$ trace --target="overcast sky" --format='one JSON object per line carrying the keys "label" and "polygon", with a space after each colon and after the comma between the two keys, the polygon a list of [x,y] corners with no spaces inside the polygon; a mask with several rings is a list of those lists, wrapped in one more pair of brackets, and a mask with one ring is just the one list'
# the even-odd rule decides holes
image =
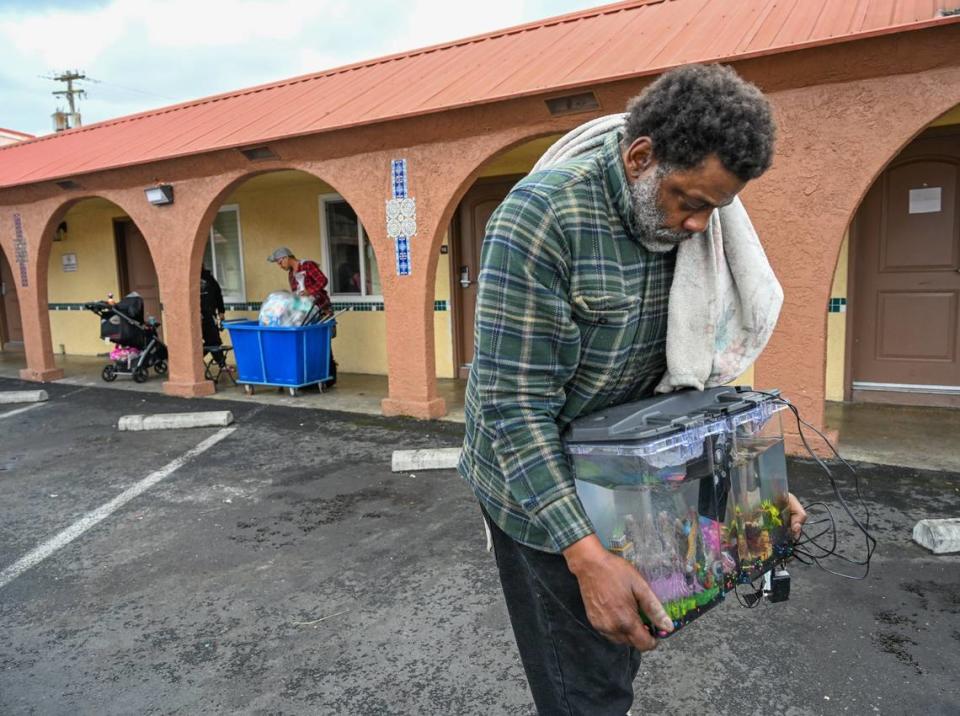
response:
{"label": "overcast sky", "polygon": [[34,134],[51,132],[51,114],[58,106],[51,92],[62,87],[41,77],[68,69],[79,69],[91,77],[79,107],[86,124],[200,97],[303,74],[603,4],[604,0],[367,0],[29,0],[0,0],[0,126]]}

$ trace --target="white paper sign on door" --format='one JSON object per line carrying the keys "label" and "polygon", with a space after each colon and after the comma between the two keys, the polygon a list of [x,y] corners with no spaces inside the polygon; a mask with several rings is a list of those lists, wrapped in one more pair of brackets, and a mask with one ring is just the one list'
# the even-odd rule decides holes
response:
{"label": "white paper sign on door", "polygon": [[929,188],[921,188],[909,190],[909,214],[936,213],[942,210],[942,187],[931,187]]}

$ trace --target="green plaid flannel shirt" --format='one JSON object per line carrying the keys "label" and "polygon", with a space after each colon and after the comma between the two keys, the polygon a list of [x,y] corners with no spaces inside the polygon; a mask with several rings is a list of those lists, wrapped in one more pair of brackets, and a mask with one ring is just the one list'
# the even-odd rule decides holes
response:
{"label": "green plaid flannel shirt", "polygon": [[676,253],[650,253],[637,241],[631,227],[630,197],[619,148],[619,137],[612,133],[600,151],[531,175],[517,184],[489,220],[482,249],[475,322],[475,350],[466,393],[466,434],[459,469],[492,519],[517,542],[548,552],[558,552],[594,531],[575,491],[571,470],[559,435],[573,418],[616,404],[650,395],[666,369],[665,350],[668,301]]}

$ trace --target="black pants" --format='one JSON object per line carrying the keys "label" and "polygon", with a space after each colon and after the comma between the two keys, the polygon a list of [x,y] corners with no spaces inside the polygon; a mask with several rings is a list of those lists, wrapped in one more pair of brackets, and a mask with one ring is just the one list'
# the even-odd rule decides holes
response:
{"label": "black pants", "polygon": [[[202,333],[204,346],[209,347],[222,345],[222,341],[217,318],[215,315],[207,314],[202,314]],[[226,359],[223,351],[211,350],[210,352],[213,358],[219,366],[223,367],[226,363]]]}
{"label": "black pants", "polygon": [[506,603],[524,668],[538,712],[542,716],[625,716],[633,702],[633,681],[640,667],[640,652],[633,648],[612,643],[591,627],[587,618],[576,578],[568,569],[562,555],[546,553],[521,545],[503,532],[488,516],[483,514],[491,530],[496,558]]}

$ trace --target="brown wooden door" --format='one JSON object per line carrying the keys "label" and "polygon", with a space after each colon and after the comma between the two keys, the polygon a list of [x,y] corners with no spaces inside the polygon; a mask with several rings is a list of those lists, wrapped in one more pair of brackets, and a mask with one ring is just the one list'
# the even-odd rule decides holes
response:
{"label": "brown wooden door", "polygon": [[17,295],[15,278],[13,274],[12,267],[8,264],[4,255],[0,252],[0,347],[10,347],[7,345],[22,346],[23,337],[19,303]]}
{"label": "brown wooden door", "polygon": [[480,252],[487,222],[492,214],[516,183],[517,177],[509,180],[480,181],[470,190],[461,202],[456,220],[457,224],[453,233],[454,240],[452,288],[456,296],[455,306],[458,312],[456,336],[458,347],[457,355],[459,360],[458,373],[460,378],[467,378],[473,357],[474,345],[474,321],[477,292],[477,279],[480,263]]}
{"label": "brown wooden door", "polygon": [[918,139],[907,148],[873,186],[861,206],[854,229],[855,246],[852,379],[854,400],[878,400],[914,404],[953,404],[960,400],[960,140],[958,135],[934,135]]}
{"label": "brown wooden door", "polygon": [[132,221],[123,221],[117,223],[117,234],[119,242],[118,253],[120,260],[120,282],[122,295],[135,291],[142,297],[144,304],[144,320],[151,316],[161,321],[161,307],[158,277],[146,242],[141,232]]}

